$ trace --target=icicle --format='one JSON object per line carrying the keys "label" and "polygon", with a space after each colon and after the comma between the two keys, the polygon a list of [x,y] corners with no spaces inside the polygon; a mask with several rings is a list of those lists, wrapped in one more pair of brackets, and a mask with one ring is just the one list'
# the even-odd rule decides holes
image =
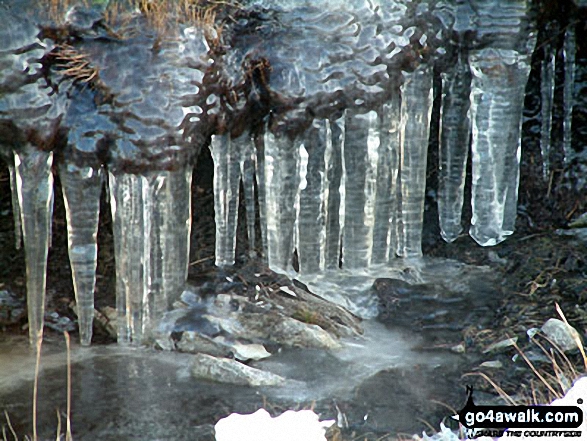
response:
{"label": "icicle", "polygon": [[20,206],[18,200],[18,195],[16,179],[16,175],[14,165],[12,161],[8,160],[8,164],[10,180],[11,196],[12,207],[14,224],[15,244],[16,250],[20,249],[22,241],[22,230],[21,221]]}
{"label": "icicle", "polygon": [[256,248],[255,221],[256,217],[255,194],[255,180],[256,158],[255,147],[253,141],[250,136],[243,136],[242,142],[239,144],[241,156],[240,159],[240,169],[243,186],[243,193],[245,204],[247,224],[247,229],[249,245],[249,253],[251,257],[256,256]]}
{"label": "icicle", "polygon": [[214,163],[214,190],[215,206],[216,238],[215,253],[217,266],[233,265],[235,261],[236,239],[236,232],[238,216],[239,191],[240,183],[240,145],[249,140],[248,135],[242,135],[240,139],[236,140],[231,139],[229,134],[212,136],[211,151]]}
{"label": "icicle", "polygon": [[277,271],[288,272],[291,268],[293,248],[293,235],[296,211],[295,204],[299,188],[299,141],[290,139],[287,135],[275,135],[267,131],[264,138],[265,155],[264,159],[265,179],[265,201],[267,237],[267,255],[269,267]]}
{"label": "icicle", "polygon": [[565,34],[564,47],[564,65],[565,69],[564,88],[564,108],[563,131],[563,145],[565,156],[565,161],[568,165],[574,157],[574,155],[571,143],[572,139],[572,118],[574,102],[575,65],[576,42],[574,25],[570,25]]}
{"label": "icicle", "polygon": [[391,101],[383,106],[380,115],[380,142],[378,152],[375,218],[373,237],[372,263],[383,263],[394,257],[396,252],[396,223],[397,201],[397,183],[399,162],[400,140],[400,121],[401,117],[399,93],[394,93]]}
{"label": "icicle", "polygon": [[343,199],[344,189],[342,155],[342,148],[345,136],[344,117],[342,117],[337,120],[327,122],[327,132],[329,133],[331,142],[327,147],[325,152],[326,158],[326,177],[328,196],[327,201],[325,229],[326,227],[326,237],[324,258],[325,262],[325,268],[339,268],[341,245],[341,233],[344,208],[344,203]]}
{"label": "icicle", "polygon": [[525,88],[530,68],[527,56],[511,50],[489,48],[473,52],[469,57],[469,61],[473,75],[471,98],[472,140],[472,172],[473,176],[472,199],[472,207],[473,213],[470,234],[476,242],[483,246],[489,246],[497,244],[513,233],[516,215],[519,174],[521,125]]}
{"label": "icicle", "polygon": [[324,268],[326,232],[325,225],[325,210],[328,203],[328,190],[325,171],[325,153],[332,141],[329,122],[325,120],[314,120],[312,126],[306,130],[304,137],[304,143],[300,148],[300,158],[306,157],[306,167],[301,167],[300,186],[300,210],[297,223],[298,231],[298,241],[297,245],[300,268],[300,273],[315,273]]}
{"label": "icicle", "polygon": [[72,164],[62,164],[59,168],[59,173],[62,186],[66,211],[68,234],[68,247],[77,307],[77,311],[81,345],[87,345],[91,343],[94,312],[94,292],[96,277],[97,253],[97,235],[99,220],[100,197],[102,185],[101,169],[89,166],[85,167]]}
{"label": "icicle", "polygon": [[450,242],[454,241],[462,231],[461,222],[466,172],[466,165],[469,147],[471,125],[469,116],[471,75],[468,60],[459,55],[457,63],[448,70],[442,73],[442,96],[441,127],[438,177],[438,206],[441,235],[445,241]]}
{"label": "icicle", "polygon": [[53,176],[51,170],[53,159],[53,153],[34,149],[31,145],[27,145],[22,152],[14,152],[16,182],[25,250],[27,287],[27,300],[29,324],[29,338],[31,346],[35,347],[38,340],[42,335],[43,331],[45,303],[47,260],[53,208]]}
{"label": "icicle", "polygon": [[370,264],[373,242],[373,231],[375,214],[376,172],[380,140],[379,133],[379,116],[374,110],[364,114],[356,113],[352,110],[347,110],[345,125],[345,137],[343,151],[345,182],[344,195],[345,199],[343,245],[343,257],[344,267],[350,269],[365,268]]}
{"label": "icicle", "polygon": [[422,236],[424,201],[426,182],[427,151],[429,139],[429,124],[433,101],[432,96],[432,75],[430,66],[422,65],[412,73],[404,73],[404,83],[401,88],[401,111],[402,115],[400,169],[401,178],[401,223],[398,228],[398,255],[405,257],[422,257],[421,240]]}
{"label": "icicle", "polygon": [[109,173],[110,195],[113,222],[117,283],[118,339],[121,343],[139,344],[148,339],[152,323],[168,309],[169,305],[180,294],[187,275],[190,226],[191,170],[150,172],[146,175],[118,174]]}
{"label": "icicle", "polygon": [[554,90],[555,62],[555,54],[551,45],[548,45],[545,50],[545,57],[542,62],[541,71],[541,138],[540,142],[543,165],[543,175],[546,180],[550,173],[550,159],[551,139],[552,117]]}
{"label": "icicle", "polygon": [[267,218],[266,205],[266,190],[265,167],[265,143],[264,136],[258,136],[253,139],[256,152],[255,175],[256,173],[257,184],[259,212],[261,239],[261,248],[263,252],[263,258],[266,264],[268,261]]}
{"label": "icicle", "polygon": [[150,180],[157,185],[151,184],[154,211],[149,214],[153,217],[152,228],[152,234],[155,238],[151,252],[151,279],[160,282],[151,288],[149,302],[154,305],[151,321],[157,320],[162,312],[166,312],[183,291],[188,272],[189,260],[191,225],[192,221],[191,198],[192,168],[170,172],[159,172],[157,178]]}

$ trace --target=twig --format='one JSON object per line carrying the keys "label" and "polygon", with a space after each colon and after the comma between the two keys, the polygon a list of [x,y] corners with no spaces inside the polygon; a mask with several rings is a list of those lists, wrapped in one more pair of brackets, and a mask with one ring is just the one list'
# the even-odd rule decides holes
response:
{"label": "twig", "polygon": [[[572,334],[573,339],[577,345],[578,348],[581,353],[586,371],[587,371],[587,356],[584,349],[583,345],[580,339],[577,334]],[[559,303],[555,302],[555,307],[558,313],[562,319],[564,323],[570,326],[562,310],[558,304]]]}
{"label": "twig", "polygon": [[36,356],[35,375],[34,379],[33,400],[33,441],[38,441],[37,430],[37,410],[38,388],[40,365],[40,360],[42,344],[43,337],[42,330],[40,330],[37,335],[36,352]]}
{"label": "twig", "polygon": [[[15,441],[18,441],[18,437],[12,425],[8,412],[5,410],[4,412],[8,427],[9,428],[11,433],[14,438]],[[4,427],[3,430],[4,440],[6,440],[6,436],[4,434]]]}
{"label": "twig", "polygon": [[64,331],[64,335],[66,344],[67,358],[67,400],[66,407],[67,405],[66,418],[66,441],[72,441],[71,422],[71,397],[72,393],[71,370],[71,360],[70,341],[70,337],[67,331]]}
{"label": "twig", "polygon": [[555,397],[559,396],[555,390],[538,371],[532,363],[523,352],[515,342],[514,343],[513,345],[518,352],[534,373],[536,375]]}

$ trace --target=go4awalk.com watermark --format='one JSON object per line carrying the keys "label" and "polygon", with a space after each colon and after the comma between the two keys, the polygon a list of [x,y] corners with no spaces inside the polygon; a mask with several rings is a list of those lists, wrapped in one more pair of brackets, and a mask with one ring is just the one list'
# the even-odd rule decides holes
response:
{"label": "go4awalk.com watermark", "polygon": [[496,439],[538,439],[543,440],[573,438],[574,439],[587,440],[587,432],[583,428],[584,417],[582,408],[583,398],[575,398],[576,405],[572,405],[566,401],[560,405],[552,406],[548,405],[540,406],[536,405],[530,406],[478,406],[473,403],[473,388],[467,387],[468,397],[466,405],[456,416],[463,427],[467,439],[478,439],[484,437],[488,437]]}

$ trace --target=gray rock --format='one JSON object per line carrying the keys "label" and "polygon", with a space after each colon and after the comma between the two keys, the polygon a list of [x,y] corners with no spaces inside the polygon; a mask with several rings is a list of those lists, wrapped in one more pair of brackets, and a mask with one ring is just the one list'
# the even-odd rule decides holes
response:
{"label": "gray rock", "polygon": [[290,347],[337,349],[341,347],[339,342],[329,333],[317,325],[305,323],[287,316],[282,315],[272,310],[262,313],[246,313],[232,314],[227,317],[207,317],[213,320],[228,333],[237,338],[261,341],[268,341]]}
{"label": "gray rock", "polygon": [[285,380],[283,377],[248,366],[235,360],[224,358],[219,358],[204,354],[196,354],[191,369],[191,373],[195,378],[209,380],[224,383],[249,386],[275,386],[283,384]]}
{"label": "gray rock", "polygon": [[578,349],[577,342],[581,342],[581,338],[578,332],[574,328],[560,320],[559,319],[551,318],[541,328],[542,332],[559,347],[562,351],[566,352]]}
{"label": "gray rock", "polygon": [[514,337],[512,338],[508,338],[492,344],[486,348],[483,352],[485,353],[489,353],[489,352],[502,350],[511,346],[513,346],[517,343],[518,337]]}
{"label": "gray rock", "polygon": [[231,348],[223,344],[218,342],[207,336],[194,331],[184,331],[180,340],[176,345],[178,350],[181,352],[192,353],[201,353],[221,357],[229,357],[232,353]]}

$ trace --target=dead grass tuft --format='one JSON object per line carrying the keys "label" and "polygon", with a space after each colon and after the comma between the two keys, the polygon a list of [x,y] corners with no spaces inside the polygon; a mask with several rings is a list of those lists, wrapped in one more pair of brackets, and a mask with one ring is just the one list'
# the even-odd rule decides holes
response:
{"label": "dead grass tuft", "polygon": [[[43,345],[43,335],[41,331],[37,337],[36,347],[35,370],[33,391],[32,416],[33,420],[32,437],[25,435],[22,439],[25,441],[39,441],[37,430],[38,387],[39,383],[42,343]],[[71,376],[71,358],[70,337],[68,332],[64,331],[64,335],[66,347],[67,364],[67,391],[66,414],[66,424],[65,441],[73,441],[71,425],[71,397],[72,393]],[[7,427],[11,437],[11,441],[18,441],[19,438],[11,422],[8,412],[4,410],[6,424],[2,426],[2,441],[9,441]],[[62,440],[61,427],[62,425],[59,410],[57,410],[57,416],[56,441]]]}
{"label": "dead grass tuft", "polygon": [[[572,362],[568,355],[549,338],[540,332],[538,332],[529,339],[532,344],[540,350],[549,361],[548,365],[539,366],[532,362],[523,350],[515,342],[513,346],[530,369],[534,376],[527,385],[522,386],[522,392],[516,399],[510,395],[485,373],[481,372],[467,373],[463,376],[477,376],[488,382],[504,401],[511,405],[525,405],[549,403],[564,396],[572,386],[574,380],[587,373],[587,358],[582,341],[577,336],[573,337],[581,355],[583,366],[578,366],[576,362]],[[555,308],[562,321],[568,325],[566,318],[559,305],[555,303]]]}

